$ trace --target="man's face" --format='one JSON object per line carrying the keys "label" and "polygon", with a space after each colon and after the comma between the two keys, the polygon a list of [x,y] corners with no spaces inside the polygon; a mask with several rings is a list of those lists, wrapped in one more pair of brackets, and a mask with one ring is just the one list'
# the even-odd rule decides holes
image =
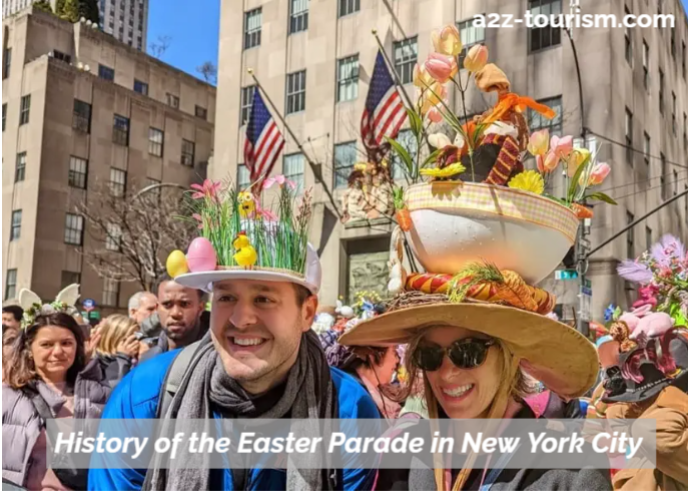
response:
{"label": "man's face", "polygon": [[2,324],[14,329],[20,329],[20,322],[17,321],[14,316],[11,312],[3,312],[2,315]]}
{"label": "man's face", "polygon": [[236,380],[248,391],[255,394],[264,392],[281,382],[297,358],[302,334],[309,330],[317,309],[317,297],[311,296],[299,307],[295,286],[288,282],[272,282],[249,280],[228,280],[214,284],[211,318],[211,329],[214,343],[228,375]]}
{"label": "man's face", "polygon": [[197,290],[185,287],[173,281],[166,281],[160,285],[158,292],[159,303],[158,312],[161,324],[168,337],[173,340],[184,340],[192,333],[197,326],[202,312],[204,308]]}
{"label": "man's face", "polygon": [[158,299],[154,294],[150,293],[146,293],[140,297],[139,309],[132,309],[130,312],[130,317],[134,320],[140,325],[158,309]]}

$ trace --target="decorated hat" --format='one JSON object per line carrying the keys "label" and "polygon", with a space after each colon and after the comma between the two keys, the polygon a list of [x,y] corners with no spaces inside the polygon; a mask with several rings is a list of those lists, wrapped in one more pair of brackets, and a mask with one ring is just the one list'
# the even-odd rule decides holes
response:
{"label": "decorated hat", "polygon": [[[391,235],[389,292],[393,295],[385,313],[362,322],[341,336],[339,343],[362,346],[384,346],[408,343],[420,329],[436,326],[458,326],[502,340],[533,376],[559,395],[570,397],[581,396],[595,383],[599,369],[596,348],[585,336],[550,315],[556,302],[552,294],[535,286],[557,268],[575,242],[580,219],[592,216],[591,210],[582,204],[597,200],[613,203],[611,197],[590,191],[608,175],[610,166],[597,162],[597,155],[584,148],[575,148],[572,136],[550,136],[546,129],[530,134],[525,111],[532,110],[550,119],[558,115],[550,108],[513,92],[506,74],[495,65],[488,62],[487,47],[474,45],[463,60],[465,71],[457,69],[462,43],[454,26],[447,26],[433,36],[434,53],[414,70],[414,83],[419,93],[415,111],[408,110],[411,132],[422,149],[427,141],[431,152],[413,159],[400,141],[390,143],[402,164],[409,186],[393,190],[397,226]],[[472,119],[452,110],[444,100],[450,80],[463,93],[472,79],[487,98],[495,98],[493,107]],[[559,168],[569,176],[564,194],[558,198],[545,193],[545,186]]]}
{"label": "decorated hat", "polygon": [[174,280],[182,285],[211,292],[213,283],[234,279],[248,279],[264,281],[285,281],[303,286],[315,296],[319,292],[322,272],[317,252],[308,242],[308,230],[311,214],[312,196],[309,189],[297,200],[294,184],[279,175],[282,179],[272,178],[258,184],[267,188],[278,183],[278,196],[272,206],[263,208],[258,193],[251,192],[251,188],[238,192],[231,186],[206,180],[203,185],[192,185],[195,210],[193,217],[198,223],[200,236],[192,241],[186,253],[174,250],[167,259],[167,271]]}
{"label": "decorated hat", "polygon": [[20,290],[18,298],[19,304],[22,308],[24,312],[21,327],[24,330],[32,326],[38,316],[45,316],[57,313],[66,313],[73,316],[79,313],[76,304],[80,296],[79,289],[79,284],[71,284],[59,292],[53,302],[44,303],[38,295],[29,289],[24,288]]}

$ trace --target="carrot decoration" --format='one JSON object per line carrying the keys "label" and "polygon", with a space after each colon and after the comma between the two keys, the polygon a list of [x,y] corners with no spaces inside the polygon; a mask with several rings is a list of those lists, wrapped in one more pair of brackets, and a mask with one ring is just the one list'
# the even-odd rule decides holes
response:
{"label": "carrot decoration", "polygon": [[402,231],[406,232],[410,231],[412,223],[410,212],[407,207],[402,209],[397,210],[395,214],[396,219]]}
{"label": "carrot decoration", "polygon": [[576,203],[571,203],[571,208],[579,219],[593,218],[593,210],[589,207]]}

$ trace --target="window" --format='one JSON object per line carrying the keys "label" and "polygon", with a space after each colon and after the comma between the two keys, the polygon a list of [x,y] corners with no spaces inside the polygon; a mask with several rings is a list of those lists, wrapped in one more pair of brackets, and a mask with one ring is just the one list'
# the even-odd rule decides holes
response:
{"label": "window", "polygon": [[69,213],[66,214],[65,231],[64,240],[66,244],[76,245],[81,246],[83,242],[83,237],[84,217],[77,215]]}
{"label": "window", "polygon": [[673,134],[677,136],[677,98],[676,94],[672,90],[672,126]]}
{"label": "window", "polygon": [[2,78],[5,79],[9,77],[11,64],[12,53],[12,49],[7,47],[4,51],[3,62],[3,69]]}
{"label": "window", "polygon": [[[416,155],[418,151],[417,146],[417,141],[415,136],[411,130],[407,129],[399,132],[396,139],[408,152],[415,162]],[[405,165],[394,151],[391,151],[391,161],[392,167],[391,171],[393,179],[402,179],[407,175],[407,171],[405,171]]]}
{"label": "window", "polygon": [[359,66],[358,55],[348,57],[338,60],[338,66],[337,81],[338,85],[337,100],[339,102],[349,101],[357,98],[358,94]]}
{"label": "window", "polygon": [[20,107],[20,117],[19,124],[20,126],[28,123],[29,119],[31,100],[31,95],[26,95],[21,98]]}
{"label": "window", "polygon": [[113,134],[113,142],[120,145],[128,146],[129,130],[129,119],[125,117],[116,114],[114,115]]}
{"label": "window", "polygon": [[675,168],[673,171],[673,196],[676,196],[678,193],[678,180],[679,182],[678,176],[678,172]]}
{"label": "window", "polygon": [[[551,26],[546,24],[542,27],[534,27],[529,29],[529,42],[530,52],[536,52],[540,50],[561,44],[561,28]],[[562,13],[562,4],[561,0],[529,0],[528,5],[530,11],[533,17],[541,14],[547,16],[554,15],[558,15]]]}
{"label": "window", "polygon": [[649,76],[650,54],[649,47],[646,41],[644,39],[643,44],[643,78],[645,90],[649,88]]}
{"label": "window", "polygon": [[5,291],[5,300],[11,299],[16,297],[17,275],[17,269],[8,269],[7,271]]}
{"label": "window", "polygon": [[147,83],[135,79],[134,82],[134,91],[143,95],[148,95],[148,88],[149,88]]}
{"label": "window", "polygon": [[170,106],[177,109],[179,108],[180,101],[178,97],[170,93],[166,93],[167,104]]}
{"label": "window", "polygon": [[103,299],[102,301],[103,305],[112,306],[117,306],[119,299],[119,294],[120,286],[118,281],[108,278],[103,279]]}
{"label": "window", "polygon": [[360,11],[360,0],[339,0],[339,6],[338,13],[339,17],[342,17]]}
{"label": "window", "polygon": [[406,84],[412,82],[413,78],[413,70],[417,61],[418,53],[417,37],[411,38],[393,43],[393,48],[395,69],[399,77],[402,84]]}
{"label": "window", "polygon": [[241,126],[247,123],[250,116],[251,106],[252,108],[254,94],[255,90],[255,86],[250,86],[241,88]]}
{"label": "window", "polygon": [[674,59],[676,58],[676,36],[675,27],[671,27],[671,39],[670,43],[671,47],[671,54]]}
{"label": "window", "polygon": [[4,132],[6,127],[7,107],[7,103],[6,103],[2,105],[2,131]]}
{"label": "window", "polygon": [[20,238],[21,234],[22,210],[16,210],[12,212],[11,222],[10,241],[16,240]]}
{"label": "window", "polygon": [[356,160],[357,153],[356,146],[356,141],[335,145],[334,154],[334,174],[335,188],[343,188],[347,186],[349,176]]}
{"label": "window", "polygon": [[632,166],[633,164],[633,114],[627,107],[625,110],[625,133],[626,155],[626,159],[628,164]]}
{"label": "window", "polygon": [[81,284],[81,275],[79,272],[65,271],[61,271],[61,288],[65,288],[70,285],[75,284]]}
{"label": "window", "polygon": [[100,64],[99,65],[99,69],[98,76],[102,79],[109,81],[114,81],[115,71],[111,68],[107,66]]}
{"label": "window", "polygon": [[207,119],[207,109],[198,105],[195,105],[195,116],[201,118],[205,120]]}
{"label": "window", "polygon": [[110,251],[120,251],[121,245],[121,239],[122,233],[121,228],[119,224],[112,223],[108,223],[106,228],[106,232],[105,245],[106,249]]}
{"label": "window", "polygon": [[306,84],[306,70],[300,71],[287,75],[287,108],[286,113],[289,114],[305,110]]}
{"label": "window", "polygon": [[688,116],[684,111],[683,116],[683,134],[684,146],[688,148]]}
{"label": "window", "polygon": [[665,176],[667,172],[667,168],[666,159],[664,153],[660,153],[661,169],[661,176],[660,180],[661,190],[661,196],[663,200],[668,199],[668,195],[667,190],[665,184]]}
{"label": "window", "polygon": [[57,50],[53,50],[53,57],[57,60],[63,61],[68,64],[72,63],[71,62],[71,55],[63,53],[63,52]]}
{"label": "window", "polygon": [[195,159],[195,143],[184,139],[182,139],[181,163],[188,166],[193,167]]}
{"label": "window", "polygon": [[686,41],[682,42],[682,74],[684,79],[686,79],[687,75],[687,50]]}
{"label": "window", "polygon": [[653,243],[653,234],[652,229],[648,226],[647,225],[645,229],[646,241],[646,247],[649,251]]}
{"label": "window", "polygon": [[651,165],[650,164],[651,144],[651,140],[649,135],[645,132],[644,133],[644,161],[647,166]]}
{"label": "window", "polygon": [[474,27],[475,19],[470,19],[466,21],[459,22],[457,27],[459,28],[463,48],[459,58],[459,66],[463,68],[463,61],[469,49],[476,44],[480,44],[485,42],[485,27]]}
{"label": "window", "polygon": [[301,152],[296,154],[286,155],[283,162],[283,175],[288,179],[294,182],[297,187],[295,192],[300,193],[304,190],[305,185],[304,172],[304,156]]}
{"label": "window", "polygon": [[248,169],[245,164],[239,164],[237,168],[237,188],[239,191],[247,188],[250,184],[250,174]]}
{"label": "window", "polygon": [[[630,228],[627,232],[627,258],[635,258],[634,251],[634,229]],[[627,225],[629,225],[635,221],[634,215],[630,212],[627,211]]]}
{"label": "window", "polygon": [[290,0],[290,34],[292,34],[303,31],[308,30],[309,0]]}
{"label": "window", "polygon": [[663,70],[659,69],[659,105],[660,113],[664,115],[664,85],[665,79]]}
{"label": "window", "polygon": [[[631,67],[633,66],[633,50],[632,31],[630,27],[626,26],[625,29],[625,56],[626,60]],[[625,7],[625,14],[628,18],[628,16],[632,15],[627,7]]]}
{"label": "window", "polygon": [[248,49],[261,45],[262,15],[262,8],[258,8],[245,13],[244,16],[244,49]]}
{"label": "window", "polygon": [[164,134],[161,130],[151,127],[149,129],[149,141],[148,150],[149,154],[160,157],[162,157],[163,153]]}
{"label": "window", "polygon": [[538,102],[547,106],[554,110],[556,114],[554,118],[548,119],[535,111],[529,110],[529,127],[532,132],[547,128],[551,136],[556,135],[561,137],[562,131],[562,100],[561,96],[551,98],[538,101]]}
{"label": "window", "polygon": [[73,118],[72,127],[77,130],[86,133],[90,133],[91,111],[91,104],[77,99],[75,99],[74,102]]}
{"label": "window", "polygon": [[24,181],[25,177],[26,157],[26,152],[22,152],[17,154],[16,160],[15,177],[15,182],[19,182]]}
{"label": "window", "polygon": [[111,196],[118,197],[124,197],[126,190],[127,176],[127,172],[117,168],[111,167],[110,174],[110,181],[109,183]]}
{"label": "window", "polygon": [[68,182],[70,187],[82,189],[86,189],[87,185],[88,165],[88,161],[71,155],[69,166]]}

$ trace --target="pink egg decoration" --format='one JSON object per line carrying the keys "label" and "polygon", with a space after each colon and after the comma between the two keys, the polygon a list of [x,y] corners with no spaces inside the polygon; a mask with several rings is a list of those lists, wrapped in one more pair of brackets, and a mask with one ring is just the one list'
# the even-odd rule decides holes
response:
{"label": "pink egg decoration", "polygon": [[209,240],[202,237],[200,237],[193,240],[190,245],[186,257],[188,266],[190,271],[192,272],[215,271],[217,264],[217,256],[213,246]]}

